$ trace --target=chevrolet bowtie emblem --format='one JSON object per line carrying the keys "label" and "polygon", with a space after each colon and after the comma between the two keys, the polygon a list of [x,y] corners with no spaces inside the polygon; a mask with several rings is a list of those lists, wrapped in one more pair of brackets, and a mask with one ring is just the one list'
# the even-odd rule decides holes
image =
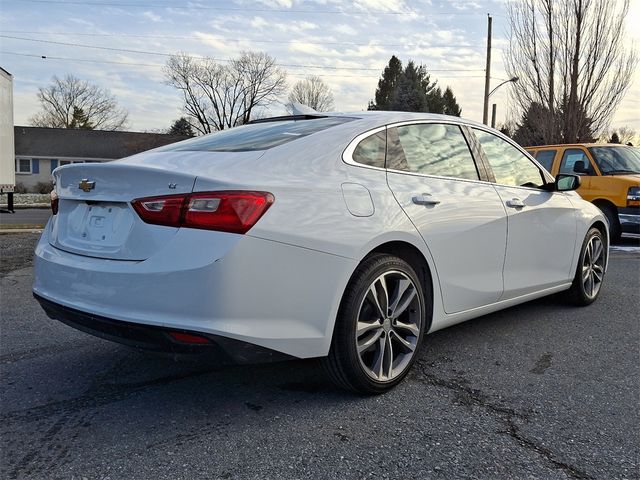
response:
{"label": "chevrolet bowtie emblem", "polygon": [[91,190],[95,188],[95,181],[88,181],[88,179],[82,179],[78,186],[79,188],[85,192],[89,192]]}

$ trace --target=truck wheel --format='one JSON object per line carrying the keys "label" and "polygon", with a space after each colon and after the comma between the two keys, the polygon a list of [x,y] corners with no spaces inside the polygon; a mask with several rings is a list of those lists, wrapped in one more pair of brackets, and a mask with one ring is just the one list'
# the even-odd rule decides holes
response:
{"label": "truck wheel", "polygon": [[621,239],[622,234],[617,209],[609,204],[604,206],[598,206],[602,211],[606,217],[609,223],[609,227],[610,241],[611,244],[618,243]]}

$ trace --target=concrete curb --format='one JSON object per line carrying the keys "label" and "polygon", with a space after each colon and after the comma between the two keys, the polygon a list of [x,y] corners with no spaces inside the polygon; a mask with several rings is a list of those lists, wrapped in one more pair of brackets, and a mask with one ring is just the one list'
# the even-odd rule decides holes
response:
{"label": "concrete curb", "polygon": [[42,231],[44,227],[38,227],[34,228],[28,228],[4,229],[0,229],[0,235],[12,234],[23,233],[42,233]]}
{"label": "concrete curb", "polygon": [[[44,209],[51,208],[51,204],[39,203],[37,204],[14,204],[14,210],[19,209]],[[8,206],[7,204],[0,204],[0,209],[6,210]]]}

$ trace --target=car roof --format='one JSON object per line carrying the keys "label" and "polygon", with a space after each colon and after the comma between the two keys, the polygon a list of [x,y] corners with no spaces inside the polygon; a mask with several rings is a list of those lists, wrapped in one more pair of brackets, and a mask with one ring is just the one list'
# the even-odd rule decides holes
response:
{"label": "car roof", "polygon": [[407,121],[425,120],[442,121],[446,121],[460,123],[487,128],[487,125],[472,120],[454,116],[430,113],[420,112],[381,111],[372,110],[368,111],[350,112],[334,112],[323,114],[330,116],[345,116],[358,118],[364,120],[369,120],[376,123],[384,124]]}
{"label": "car roof", "polygon": [[260,123],[291,120],[312,120],[315,118],[338,117],[346,117],[358,120],[360,124],[365,123],[371,126],[376,125],[382,126],[386,124],[409,121],[442,121],[458,123],[473,126],[488,128],[488,126],[476,121],[455,116],[446,115],[422,112],[381,111],[373,110],[372,111],[338,112],[319,112],[312,114],[280,116],[255,120],[249,123]]}
{"label": "car roof", "polygon": [[528,146],[523,148],[530,149],[554,148],[567,147],[615,147],[628,146],[623,144],[601,143],[572,143],[568,144],[552,144],[546,145]]}

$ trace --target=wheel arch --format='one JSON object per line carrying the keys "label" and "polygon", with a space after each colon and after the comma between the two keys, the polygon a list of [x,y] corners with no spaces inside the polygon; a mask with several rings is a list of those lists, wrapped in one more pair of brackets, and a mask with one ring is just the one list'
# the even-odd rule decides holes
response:
{"label": "wheel arch", "polygon": [[593,228],[597,228],[602,234],[605,239],[606,245],[606,250],[605,269],[608,265],[609,259],[609,252],[610,242],[609,233],[607,227],[602,220],[597,219],[590,225],[589,229]]}
{"label": "wheel arch", "polygon": [[615,209],[615,210],[617,214],[618,208],[611,200],[604,198],[598,198],[591,201],[594,205],[601,209],[603,208],[601,207],[607,207]]}

